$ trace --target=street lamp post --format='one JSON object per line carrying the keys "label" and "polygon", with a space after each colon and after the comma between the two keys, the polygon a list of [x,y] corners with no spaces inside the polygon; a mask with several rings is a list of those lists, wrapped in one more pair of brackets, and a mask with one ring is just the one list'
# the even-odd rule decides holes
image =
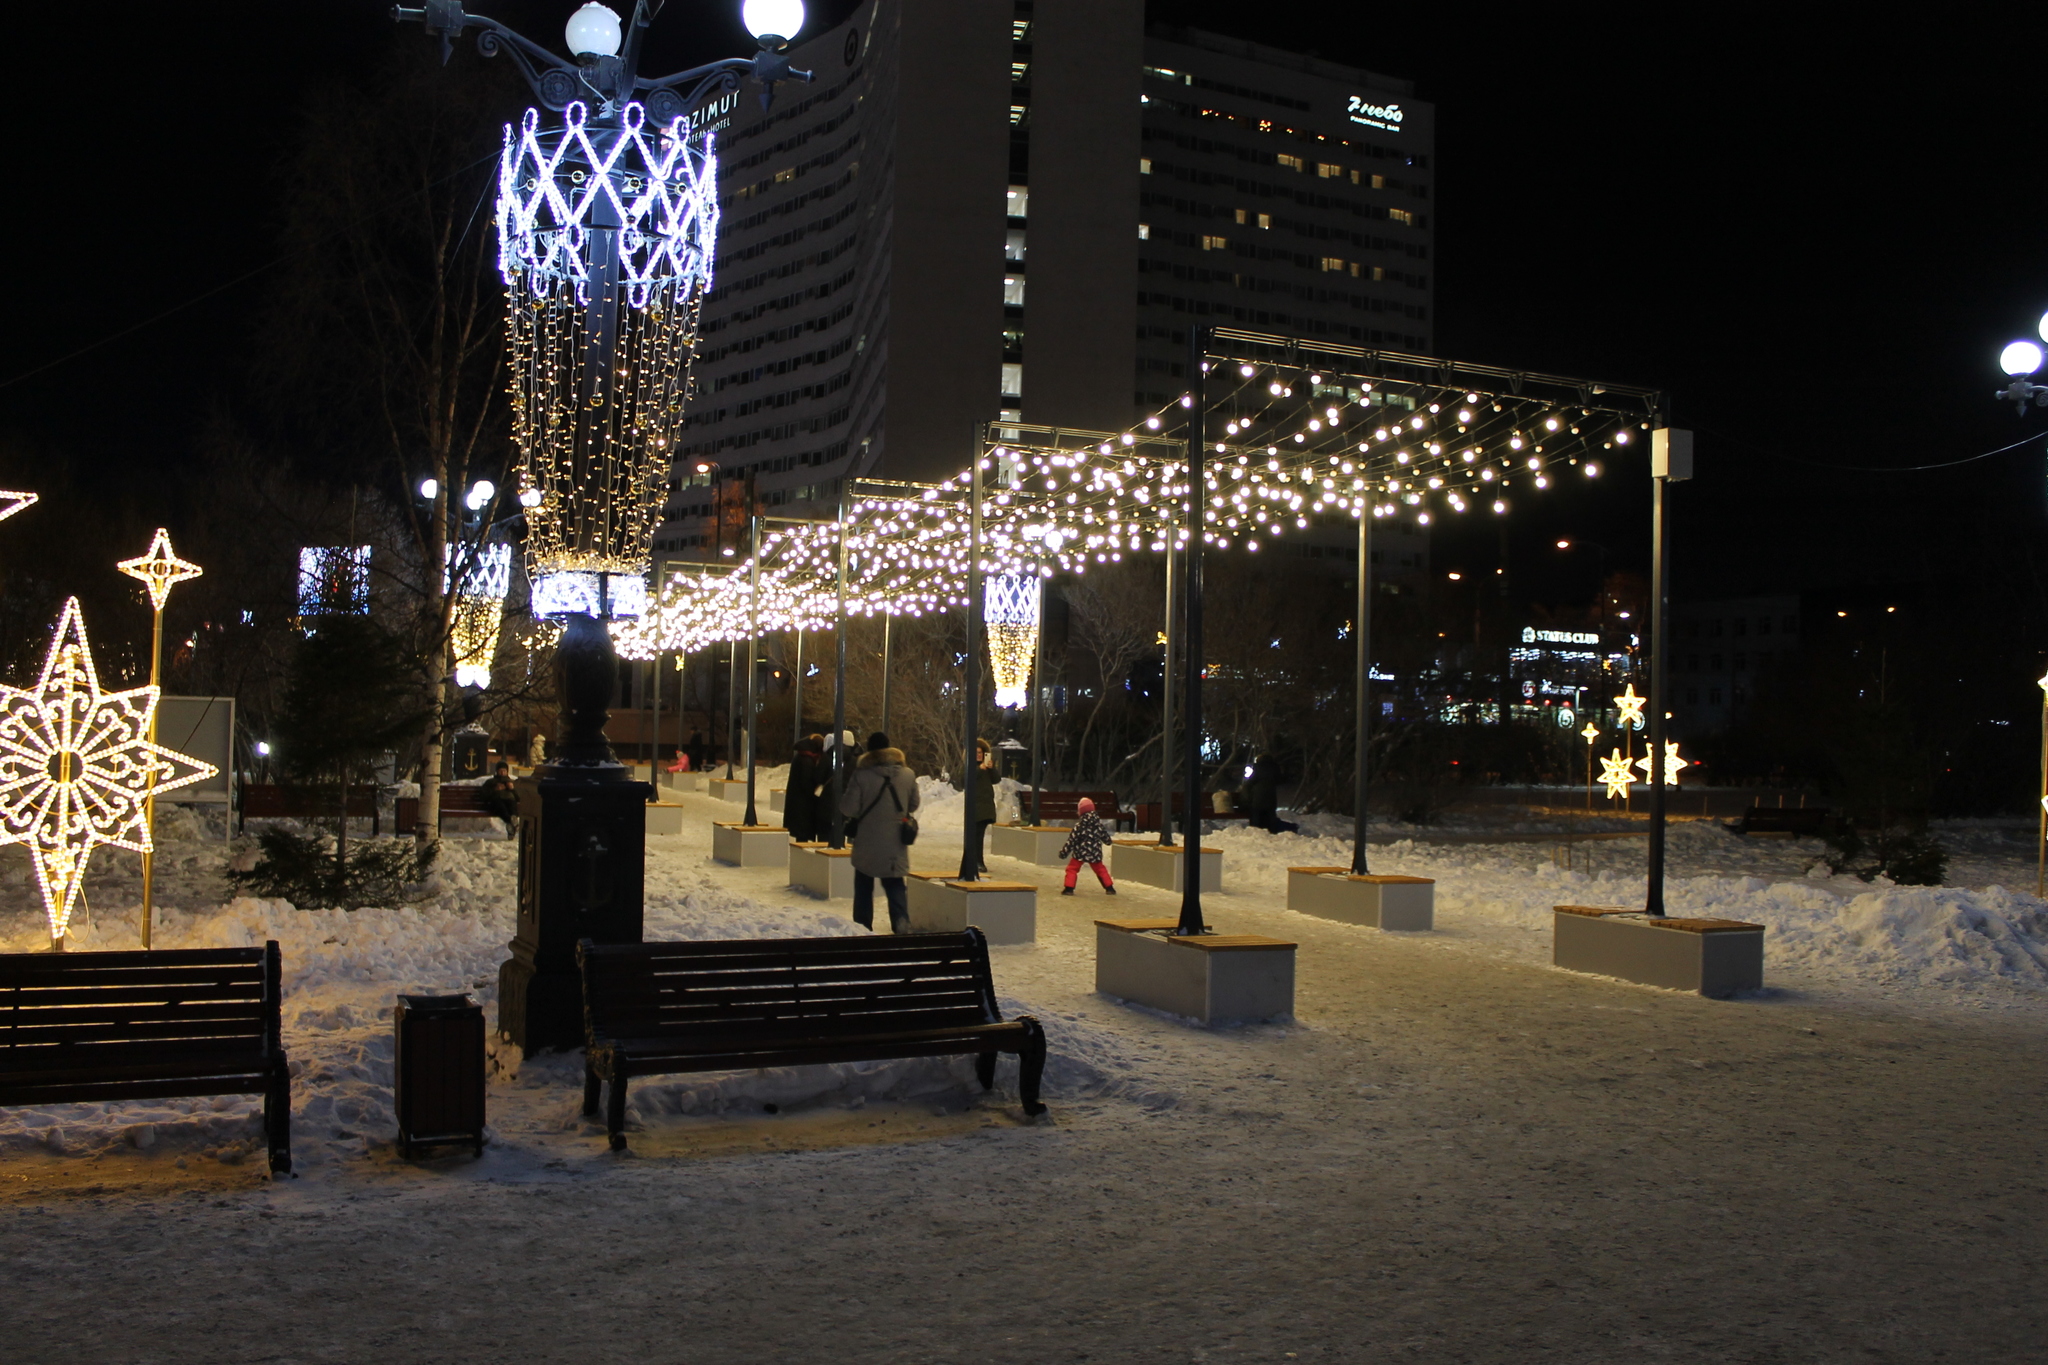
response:
{"label": "street lamp post", "polygon": [[540,494],[526,515],[535,614],[563,622],[556,667],[564,727],[552,761],[518,785],[521,847],[518,929],[501,975],[501,1027],[524,1050],[573,1046],[583,1038],[576,942],[638,942],[642,928],[646,784],[631,781],[603,734],[617,687],[618,659],[607,624],[645,611],[652,535],[665,503],[668,452],[681,427],[698,312],[716,254],[716,164],[710,137],[692,136],[690,117],[713,91],[735,92],[745,76],[759,83],[765,109],[777,81],[812,79],[791,67],[783,49],[804,20],[801,0],[748,0],[742,9],[759,51],[654,79],[638,73],[644,35],[662,0],[636,0],[629,23],[601,4],[583,4],[564,28],[565,58],[453,0],[393,9],[394,20],[421,23],[449,60],[455,40],[474,28],[483,56],[507,55],[556,122],[545,128],[536,108],[506,130],[497,213],[513,389],[513,433],[522,458],[522,483]]}
{"label": "street lamp post", "polygon": [[1665,775],[1668,689],[1667,685],[1669,540],[1666,523],[1667,488],[1671,481],[1688,479],[1692,476],[1693,450],[1692,432],[1659,426],[1652,431],[1653,517],[1652,577],[1650,608],[1651,686],[1649,729],[1650,825],[1645,913],[1658,917],[1665,916],[1664,897],[1666,814]]}
{"label": "street lamp post", "polygon": [[[1995,399],[2014,403],[2017,411],[2023,416],[2030,403],[2037,408],[2048,407],[2048,386],[2033,382],[2033,377],[2048,361],[2042,347],[2031,340],[2021,339],[2008,344],[2000,354],[2000,366],[2010,379],[2005,388],[1994,393]],[[2048,342],[2048,314],[2044,314],[2038,326],[2039,335],[2044,342]]]}

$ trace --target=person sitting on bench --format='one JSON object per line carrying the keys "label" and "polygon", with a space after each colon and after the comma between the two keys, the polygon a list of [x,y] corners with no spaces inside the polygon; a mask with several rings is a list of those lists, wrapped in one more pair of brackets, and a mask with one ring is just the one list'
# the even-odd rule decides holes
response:
{"label": "person sitting on bench", "polygon": [[1091,866],[1106,893],[1116,895],[1111,875],[1103,861],[1103,850],[1107,835],[1103,822],[1096,813],[1094,800],[1084,797],[1077,804],[1077,820],[1060,852],[1068,859],[1062,895],[1075,895],[1077,875],[1083,862]]}
{"label": "person sitting on bench", "polygon": [[504,823],[508,837],[512,834],[517,811],[516,793],[510,777],[508,763],[501,761],[496,765],[493,777],[479,789],[478,802],[492,815]]}

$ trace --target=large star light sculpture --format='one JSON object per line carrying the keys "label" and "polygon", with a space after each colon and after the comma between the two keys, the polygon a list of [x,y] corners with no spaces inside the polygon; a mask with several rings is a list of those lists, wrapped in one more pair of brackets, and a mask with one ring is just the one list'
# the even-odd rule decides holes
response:
{"label": "large star light sculpture", "polygon": [[160,693],[154,685],[111,693],[101,691],[79,604],[75,597],[66,602],[36,686],[25,689],[0,685],[0,843],[24,843],[32,856],[55,943],[64,939],[92,850],[101,843],[145,853],[153,846],[144,807],[149,793],[180,787],[216,775],[214,766],[150,742],[147,736]]}
{"label": "large star light sculpture", "polygon": [[1600,781],[1606,785],[1608,798],[1627,797],[1634,780],[1629,761],[1618,747],[1609,756],[1600,759],[1601,767]]}
{"label": "large star light sculpture", "polygon": [[[1665,748],[1664,773],[1664,785],[1674,786],[1679,784],[1678,771],[1688,763],[1679,756],[1677,741],[1667,741]],[[1646,783],[1651,780],[1652,759],[1647,755],[1636,761],[1635,766],[1643,771]]]}

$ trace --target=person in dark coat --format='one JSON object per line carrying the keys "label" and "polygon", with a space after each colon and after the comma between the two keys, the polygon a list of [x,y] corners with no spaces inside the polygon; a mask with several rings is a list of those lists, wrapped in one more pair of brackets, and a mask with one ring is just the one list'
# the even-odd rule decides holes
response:
{"label": "person in dark coat", "polygon": [[1296,832],[1300,826],[1278,819],[1278,763],[1269,755],[1260,755],[1253,762],[1241,793],[1247,807],[1249,826],[1271,832]]}
{"label": "person in dark coat", "polygon": [[784,819],[791,839],[796,842],[815,842],[822,838],[821,802],[823,789],[829,775],[824,764],[822,738],[814,734],[797,742],[790,767],[784,798]]}
{"label": "person in dark coat", "polygon": [[1106,893],[1116,895],[1111,875],[1103,861],[1103,850],[1109,835],[1090,798],[1083,797],[1077,804],[1077,820],[1060,852],[1068,859],[1062,895],[1074,895],[1078,870],[1085,863],[1091,866]]}
{"label": "person in dark coat", "polygon": [[849,820],[848,833],[853,843],[852,861],[855,869],[854,918],[862,926],[872,929],[874,883],[881,880],[887,900],[892,933],[909,933],[905,878],[909,871],[909,853],[902,836],[902,818],[918,809],[920,799],[914,774],[906,767],[902,751],[889,745],[886,735],[876,732],[868,741],[867,752],[845,785],[838,812]]}
{"label": "person in dark coat", "polygon": [[509,838],[513,832],[517,811],[516,793],[506,763],[502,761],[496,765],[493,777],[480,788],[478,800],[485,809],[503,822]]}
{"label": "person in dark coat", "polygon": [[987,873],[986,856],[988,830],[997,819],[996,786],[1000,779],[990,748],[986,741],[977,739],[975,749],[975,797],[971,828],[975,848],[980,854],[978,865],[980,873]]}

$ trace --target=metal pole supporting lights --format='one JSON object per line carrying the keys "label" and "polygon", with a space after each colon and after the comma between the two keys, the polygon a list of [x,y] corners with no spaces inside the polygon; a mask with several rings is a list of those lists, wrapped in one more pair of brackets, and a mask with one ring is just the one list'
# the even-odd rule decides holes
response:
{"label": "metal pole supporting lights", "polygon": [[[2048,361],[2041,345],[2029,340],[2021,339],[2009,343],[2000,354],[2000,367],[2010,378],[2010,384],[1993,394],[1996,399],[2013,403],[2020,414],[2024,415],[2030,402],[2037,407],[2048,407],[2048,386],[2033,382],[2032,378]],[[2044,314],[2037,328],[2043,341],[2048,341],[2048,314]]]}
{"label": "metal pole supporting lights", "polygon": [[610,627],[646,613],[653,533],[662,515],[672,449],[682,424],[703,299],[711,284],[719,218],[714,136],[691,125],[699,106],[754,79],[766,109],[778,80],[811,80],[780,51],[802,22],[801,3],[749,4],[744,12],[760,50],[655,79],[638,73],[643,39],[663,0],[636,0],[629,23],[603,4],[585,4],[567,22],[565,58],[453,0],[429,0],[419,8],[396,7],[393,19],[422,23],[449,61],[455,40],[474,28],[482,55],[510,57],[540,105],[504,129],[496,204],[499,273],[506,289],[507,364],[533,613],[563,624],[555,662],[563,730],[546,766],[518,785],[521,848],[518,929],[501,977],[501,1027],[522,1049],[574,1046],[583,1036],[575,943],[640,941],[647,784],[629,781],[603,733],[617,689],[618,661]]}

